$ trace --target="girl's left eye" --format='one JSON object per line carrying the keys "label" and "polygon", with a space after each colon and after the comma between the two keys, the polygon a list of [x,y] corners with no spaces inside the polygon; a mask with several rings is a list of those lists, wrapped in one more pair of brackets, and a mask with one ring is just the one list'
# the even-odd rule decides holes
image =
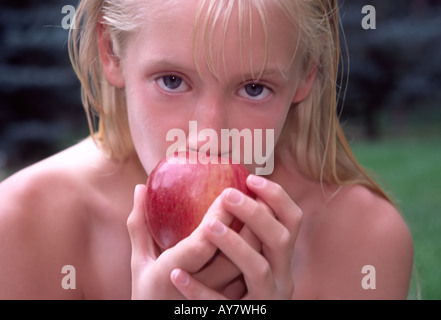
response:
{"label": "girl's left eye", "polygon": [[186,91],[189,89],[189,85],[180,77],[176,75],[167,75],[159,77],[155,80],[158,86],[162,89],[167,92],[174,93],[181,93]]}
{"label": "girl's left eye", "polygon": [[255,83],[251,83],[244,85],[238,92],[239,95],[244,98],[253,100],[258,101],[263,100],[271,94],[271,90],[265,86],[261,84]]}

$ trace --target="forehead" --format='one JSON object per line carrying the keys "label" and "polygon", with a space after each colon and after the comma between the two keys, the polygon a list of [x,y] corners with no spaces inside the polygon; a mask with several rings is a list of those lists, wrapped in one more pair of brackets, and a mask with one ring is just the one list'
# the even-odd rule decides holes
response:
{"label": "forehead", "polygon": [[228,68],[239,69],[244,73],[257,71],[265,69],[269,63],[273,69],[277,68],[282,72],[286,72],[295,64],[293,60],[298,54],[299,32],[295,21],[291,21],[276,4],[278,0],[264,1],[237,1],[171,0],[165,1],[154,1],[149,4],[153,10],[145,10],[146,18],[138,31],[137,40],[138,45],[144,46],[146,53],[162,55],[162,59],[171,58],[177,58],[181,59],[190,58],[200,66],[202,62],[213,73],[220,77]]}

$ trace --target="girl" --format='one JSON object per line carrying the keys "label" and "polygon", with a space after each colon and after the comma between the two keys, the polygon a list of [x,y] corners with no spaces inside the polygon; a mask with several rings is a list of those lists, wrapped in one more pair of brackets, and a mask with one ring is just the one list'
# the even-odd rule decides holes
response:
{"label": "girl", "polygon": [[[355,160],[339,125],[336,110],[336,95],[339,54],[337,0],[83,0],[78,7],[75,28],[71,30],[71,59],[82,85],[84,104],[92,133],[91,137],[56,155],[19,172],[0,185],[0,298],[77,299],[223,299],[394,299],[407,297],[413,257],[411,236],[402,218],[385,193]],[[171,142],[166,139],[168,130],[181,129],[188,134],[185,148],[199,151],[202,141],[192,141],[188,131],[189,121],[197,121],[198,130],[208,128],[217,133],[224,129],[274,130],[274,171],[268,176],[250,175],[246,184],[257,196],[256,201],[234,189],[228,188],[215,200],[197,230],[173,247],[159,254],[150,235],[144,212],[145,181],[157,163],[164,157]],[[239,234],[227,226],[235,216],[246,224]],[[218,248],[222,252],[206,267]],[[253,172],[257,164],[251,163],[248,168]]]}

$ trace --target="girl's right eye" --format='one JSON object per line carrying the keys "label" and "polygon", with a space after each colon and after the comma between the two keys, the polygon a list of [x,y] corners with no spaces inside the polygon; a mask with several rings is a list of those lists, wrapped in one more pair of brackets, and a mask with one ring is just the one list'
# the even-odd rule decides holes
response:
{"label": "girl's right eye", "polygon": [[189,89],[189,85],[180,77],[176,75],[166,75],[160,77],[155,80],[158,86],[163,90],[170,93],[181,93],[186,91]]}

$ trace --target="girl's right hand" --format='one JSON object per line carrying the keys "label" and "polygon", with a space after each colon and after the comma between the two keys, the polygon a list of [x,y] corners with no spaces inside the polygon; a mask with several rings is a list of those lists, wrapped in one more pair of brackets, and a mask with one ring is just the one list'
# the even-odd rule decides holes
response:
{"label": "girl's right hand", "polygon": [[[230,298],[240,298],[245,290],[243,283],[237,280],[241,272],[222,254],[218,254],[214,260],[206,267],[204,267],[216,253],[217,249],[206,237],[204,232],[200,226],[188,237],[180,242],[175,246],[161,253],[160,254],[150,233],[145,216],[145,201],[147,189],[145,185],[138,185],[135,190],[134,201],[134,206],[128,219],[127,224],[132,246],[131,266],[132,278],[132,299],[185,299],[171,282],[170,277],[173,270],[179,268],[191,274],[207,286]],[[216,199],[203,219],[215,217],[228,226],[234,217],[220,209],[220,199]],[[240,233],[256,250],[260,250],[260,244],[250,231],[245,226]]]}

